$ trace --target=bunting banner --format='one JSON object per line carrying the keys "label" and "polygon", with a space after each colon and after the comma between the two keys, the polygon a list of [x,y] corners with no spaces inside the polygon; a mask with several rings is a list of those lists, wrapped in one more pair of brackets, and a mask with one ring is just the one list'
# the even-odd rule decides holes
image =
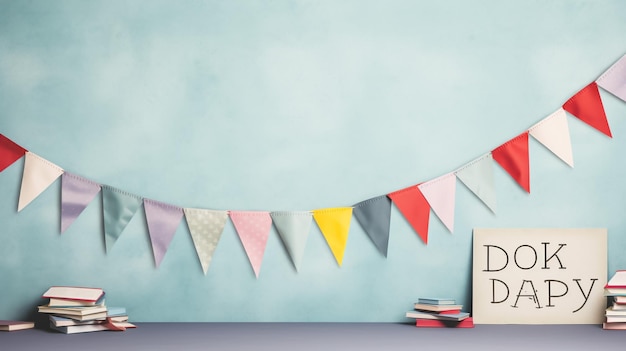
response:
{"label": "bunting banner", "polygon": [[563,109],[587,124],[611,138],[612,136],[599,92],[597,84],[592,82],[572,97],[563,105]]}
{"label": "bunting banner", "polygon": [[621,99],[621,100],[626,101],[626,55],[625,55],[613,65],[596,81],[598,85],[615,96]]}
{"label": "bunting banner", "polygon": [[347,242],[351,220],[352,212],[353,211],[352,207],[343,207],[337,208],[318,209],[313,211],[313,216],[339,266],[341,267]]}
{"label": "bunting banner", "polygon": [[527,131],[512,139],[492,151],[493,158],[518,184],[528,193],[530,193],[530,176],[529,159],[528,136],[528,131]]}
{"label": "bunting banner", "polygon": [[234,225],[256,276],[258,278],[272,222],[269,212],[261,211],[230,211],[229,215]]}
{"label": "bunting banner", "polygon": [[454,232],[455,194],[456,196],[456,177],[453,172],[430,181],[418,185],[418,187],[427,201],[430,207],[450,232]]}
{"label": "bunting banner", "polygon": [[309,234],[312,221],[312,214],[308,211],[279,211],[270,213],[272,221],[287,251],[296,270],[298,271],[303,258],[307,240]]}
{"label": "bunting banner", "polygon": [[181,208],[152,200],[144,199],[143,204],[152,248],[156,266],[158,268],[166,252],[182,219],[183,211]]}
{"label": "bunting banner", "polygon": [[18,204],[18,213],[29,204],[53,183],[64,172],[61,168],[31,152],[26,152],[21,187]]}
{"label": "bunting banner", "polygon": [[425,244],[428,242],[428,237],[430,210],[429,204],[424,196],[417,186],[412,186],[407,188],[393,192],[388,195],[401,213]]}
{"label": "bunting banner", "polygon": [[102,186],[102,197],[105,241],[106,251],[108,254],[113,246],[137,211],[143,203],[143,199],[137,196],[109,186]]}
{"label": "bunting banner", "polygon": [[5,135],[0,134],[0,172],[1,172],[26,154],[27,150],[15,143],[11,140],[4,136]]}
{"label": "bunting banner", "polygon": [[588,84],[572,96],[555,111],[512,139],[452,172],[359,202],[352,207],[337,207],[307,211],[240,211],[185,208],[148,199],[71,173],[33,153],[0,133],[0,172],[25,157],[17,209],[19,213],[61,176],[61,233],[65,233],[100,192],[102,197],[102,215],[106,253],[110,251],[140,207],[144,206],[148,234],[150,238],[156,267],[160,266],[181,221],[184,215],[203,271],[206,276],[227,221],[230,217],[257,279],[258,278],[273,222],[280,238],[296,270],[301,267],[311,223],[315,220],[338,265],[342,265],[353,215],[380,253],[386,257],[388,253],[392,203],[396,207],[424,244],[428,245],[430,213],[431,209],[448,231],[453,232],[456,212],[456,180],[460,180],[491,212],[496,213],[496,192],[494,180],[494,162],[503,168],[524,191],[530,194],[530,169],[529,134],[560,160],[573,168],[574,160],[567,116],[571,115],[612,139],[611,131],[600,93],[601,88],[626,102],[626,54],[616,62],[595,81]]}
{"label": "bunting banner", "polygon": [[565,111],[561,108],[529,129],[529,134],[543,145],[572,168],[574,164],[569,129]]}
{"label": "bunting banner", "polygon": [[187,208],[183,209],[187,224],[203,271],[206,276],[215,250],[223,232],[228,216],[228,211],[223,211],[200,209]]}
{"label": "bunting banner", "polygon": [[67,229],[82,212],[101,190],[101,186],[98,184],[82,177],[66,172],[62,174],[61,205],[61,233],[64,233]]}
{"label": "bunting banner", "polygon": [[383,255],[387,258],[388,246],[390,231],[391,199],[385,195],[360,202],[354,206],[353,211],[355,217],[363,229],[379,251]]}
{"label": "bunting banner", "polygon": [[469,163],[458,170],[455,173],[458,179],[479,199],[494,213],[496,212],[496,197],[493,167],[493,157],[491,153],[489,153]]}

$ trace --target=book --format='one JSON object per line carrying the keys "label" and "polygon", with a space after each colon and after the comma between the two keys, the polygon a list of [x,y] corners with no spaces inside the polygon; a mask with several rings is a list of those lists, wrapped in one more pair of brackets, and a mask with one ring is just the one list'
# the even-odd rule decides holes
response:
{"label": "book", "polygon": [[50,315],[49,317],[50,323],[60,327],[61,326],[71,326],[78,325],[95,324],[100,323],[104,320],[103,319],[99,320],[95,320],[79,321],[69,318],[58,316],[60,315]]}
{"label": "book", "polygon": [[98,300],[94,301],[77,300],[58,298],[49,298],[48,306],[53,307],[80,307],[100,305],[104,305],[105,301],[104,300],[104,293]]}
{"label": "book", "polygon": [[606,319],[606,323],[626,323],[626,316],[607,316]]}
{"label": "book", "polygon": [[462,309],[462,305],[438,305],[419,303],[415,303],[413,307],[417,310],[422,310],[426,311],[439,312],[439,313],[449,311],[458,311],[457,314]]}
{"label": "book", "polygon": [[614,306],[611,306],[606,309],[605,314],[607,316],[623,316],[625,319],[626,317],[626,310],[617,310],[612,307]]}
{"label": "book", "polygon": [[626,296],[614,296],[612,297],[615,303],[620,304],[626,304]]}
{"label": "book", "polygon": [[427,298],[418,298],[418,302],[416,302],[420,304],[439,305],[455,305],[456,303],[455,299],[449,298],[429,297]]}
{"label": "book", "polygon": [[101,306],[79,307],[51,307],[47,305],[38,306],[38,312],[44,313],[48,313],[75,316],[86,316],[90,315],[97,314],[104,312],[106,318],[107,307],[102,305]]}
{"label": "book", "polygon": [[605,288],[617,288],[626,289],[626,270],[617,270],[614,274],[609,280],[605,286]]}
{"label": "book", "polygon": [[34,322],[26,321],[3,320],[0,320],[0,331],[12,331],[28,329],[34,328]]}
{"label": "book", "polygon": [[460,321],[433,320],[427,319],[416,319],[416,327],[427,328],[474,328],[473,317],[469,317]]}
{"label": "book", "polygon": [[626,330],[626,322],[616,322],[610,323],[604,322],[603,325],[603,329],[612,330]]}
{"label": "book", "polygon": [[43,295],[44,298],[50,298],[70,300],[74,300],[91,302],[95,302],[99,300],[104,294],[103,290],[99,288],[82,287],[68,286],[51,286]]}
{"label": "book", "polygon": [[422,319],[441,320],[460,321],[469,317],[469,312],[463,312],[456,314],[440,314],[436,313],[424,312],[413,310],[415,311],[408,311],[405,315],[407,318]]}
{"label": "book", "polygon": [[105,321],[95,324],[76,325],[64,326],[57,326],[52,323],[50,324],[50,328],[59,332],[67,334],[86,333],[88,332],[105,331],[113,330],[118,331],[123,331],[128,328],[135,328],[136,326],[130,323],[126,322],[115,323],[109,324]]}
{"label": "book", "polygon": [[604,289],[604,295],[607,296],[619,296],[626,297],[626,288],[618,288],[608,287]]}

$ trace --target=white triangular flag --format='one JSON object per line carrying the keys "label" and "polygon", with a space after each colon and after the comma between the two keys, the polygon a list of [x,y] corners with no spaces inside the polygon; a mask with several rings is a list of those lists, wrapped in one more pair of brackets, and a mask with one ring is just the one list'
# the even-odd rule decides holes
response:
{"label": "white triangular flag", "polygon": [[570,166],[573,167],[573,158],[570,135],[565,111],[561,108],[556,111],[529,129],[529,134],[542,144],[562,160]]}
{"label": "white triangular flag", "polygon": [[417,186],[427,200],[430,206],[433,211],[448,229],[451,232],[453,232],[454,226],[454,219],[456,184],[456,177],[454,173],[450,173],[445,175],[424,183]]}
{"label": "white triangular flag", "polygon": [[24,208],[33,200],[46,189],[59,177],[63,174],[63,170],[59,167],[35,154],[30,152],[26,152],[23,174],[18,204],[18,212]]}

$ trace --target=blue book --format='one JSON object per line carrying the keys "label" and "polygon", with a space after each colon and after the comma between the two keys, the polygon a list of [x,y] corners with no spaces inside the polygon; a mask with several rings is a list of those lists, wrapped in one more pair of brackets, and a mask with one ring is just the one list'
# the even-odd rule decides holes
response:
{"label": "blue book", "polygon": [[125,316],[126,314],[126,309],[123,307],[107,307],[107,317]]}
{"label": "blue book", "polygon": [[424,304],[439,305],[455,305],[456,303],[455,299],[449,298],[418,298],[418,303]]}

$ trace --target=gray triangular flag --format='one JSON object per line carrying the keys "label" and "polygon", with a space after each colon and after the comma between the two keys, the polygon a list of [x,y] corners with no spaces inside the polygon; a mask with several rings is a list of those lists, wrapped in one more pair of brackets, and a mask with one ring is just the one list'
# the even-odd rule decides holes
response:
{"label": "gray triangular flag", "polygon": [[490,153],[476,160],[471,162],[455,172],[457,178],[471,190],[491,211],[495,213],[496,205],[496,196],[494,183],[493,164],[493,157]]}
{"label": "gray triangular flag", "polygon": [[312,220],[312,215],[310,212],[296,211],[283,211],[279,212],[271,212],[271,218],[283,243],[289,254],[296,270],[298,270],[303,256]]}
{"label": "gray triangular flag", "polygon": [[392,200],[385,195],[383,195],[378,197],[363,201],[355,205],[353,211],[355,217],[362,227],[381,253],[387,258],[390,223],[391,201]]}

